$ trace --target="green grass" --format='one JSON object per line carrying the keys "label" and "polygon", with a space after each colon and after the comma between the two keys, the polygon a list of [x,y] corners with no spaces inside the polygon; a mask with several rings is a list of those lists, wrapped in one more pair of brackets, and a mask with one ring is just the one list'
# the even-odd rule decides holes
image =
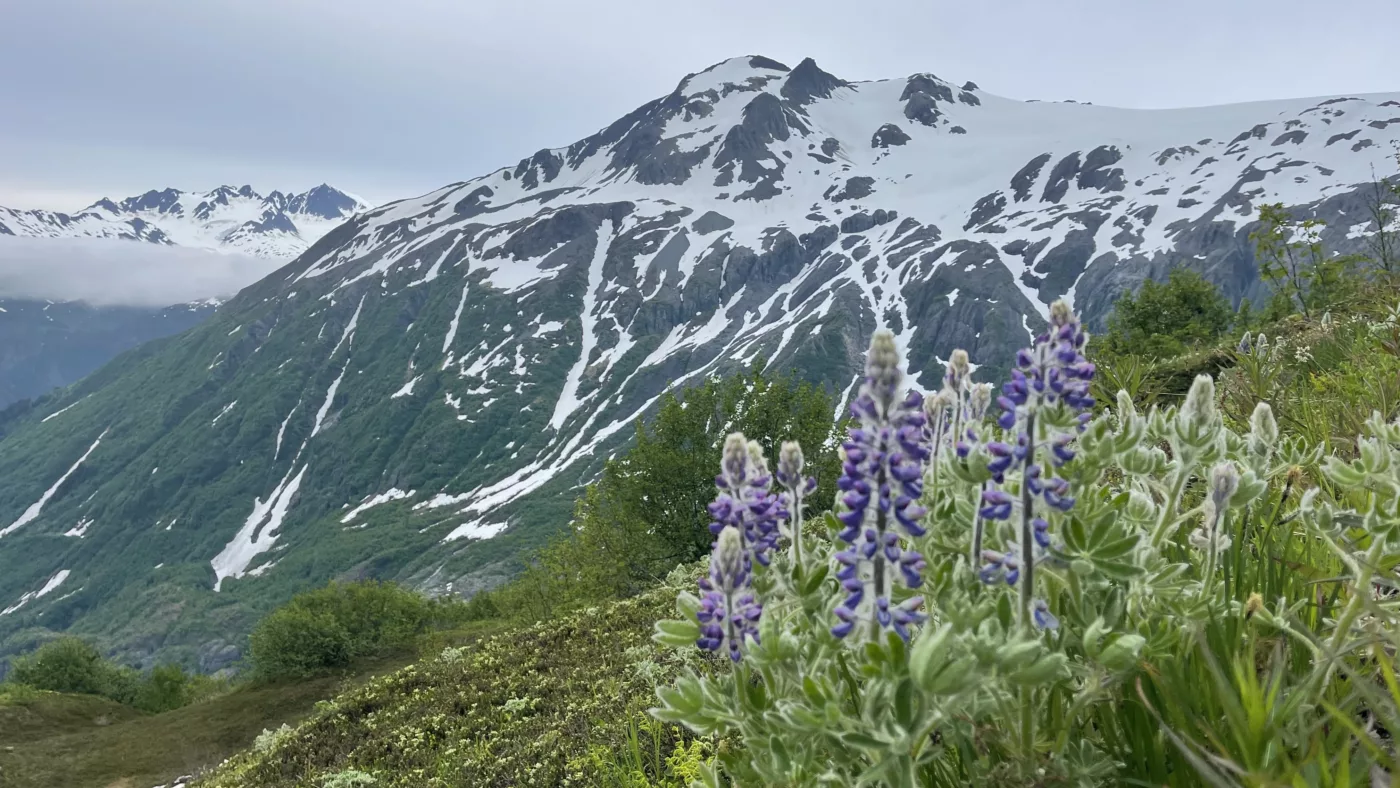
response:
{"label": "green grass", "polygon": [[[0,687],[0,784],[6,788],[110,788],[147,788],[209,767],[252,745],[263,729],[275,729],[285,723],[293,724],[313,713],[316,704],[416,661],[417,653],[400,654],[361,662],[348,671],[299,681],[245,685],[205,701],[159,715],[145,715],[129,707],[95,696],[58,694],[5,685]],[[443,642],[466,643],[494,625],[450,633],[434,633],[429,642],[438,650]]]}

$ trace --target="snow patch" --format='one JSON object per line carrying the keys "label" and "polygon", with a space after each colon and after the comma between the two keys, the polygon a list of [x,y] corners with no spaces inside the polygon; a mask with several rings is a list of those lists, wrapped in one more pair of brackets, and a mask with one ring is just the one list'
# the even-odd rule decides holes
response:
{"label": "snow patch", "polygon": [[579,359],[570,370],[549,423],[556,431],[562,427],[569,416],[583,404],[577,395],[584,372],[589,363],[589,358],[597,342],[595,332],[598,316],[594,314],[597,303],[597,293],[603,285],[603,267],[609,247],[617,232],[617,225],[613,221],[610,232],[605,236],[600,225],[598,230],[593,258],[588,269],[587,285],[582,298],[581,317],[583,328]]}
{"label": "snow patch", "polygon": [[370,497],[358,505],[342,518],[342,524],[347,524],[354,520],[358,515],[371,508],[392,501],[410,498],[414,495],[414,491],[406,492],[397,488],[392,488],[388,491]]}
{"label": "snow patch", "polygon": [[312,432],[310,437],[315,437],[321,429],[325,419],[331,408],[336,394],[341,383],[348,368],[348,360],[345,368],[342,368],[341,372],[328,388],[326,398],[316,415]]}
{"label": "snow patch", "polygon": [[223,580],[229,577],[238,578],[247,574],[247,568],[258,555],[272,548],[280,534],[281,525],[301,485],[308,467],[304,465],[293,478],[290,472],[280,482],[266,501],[256,497],[252,512],[236,535],[211,562],[216,575],[215,592],[220,591]]}
{"label": "snow patch", "polygon": [[18,519],[0,531],[0,537],[5,536],[39,517],[43,508],[53,497],[64,483],[69,479],[97,448],[110,429],[109,426],[91,445],[87,450],[49,489],[44,492],[38,501],[31,505],[22,513]]}
{"label": "snow patch", "polygon": [[222,409],[220,413],[212,420],[211,427],[216,426],[218,422],[236,406],[238,401],[234,400]]}
{"label": "snow patch", "polygon": [[421,374],[411,379],[395,392],[390,395],[390,399],[394,399],[411,395],[417,382],[422,378]]}
{"label": "snow patch", "polygon": [[482,540],[489,539],[497,535],[508,526],[504,523],[485,523],[481,520],[472,520],[458,526],[443,538],[444,543],[463,538],[471,540]]}
{"label": "snow patch", "polygon": [[63,534],[64,536],[69,537],[83,538],[94,521],[88,518],[81,518],[76,526]]}
{"label": "snow patch", "polygon": [[77,405],[86,400],[87,396],[45,417],[41,421],[41,423],[45,423],[66,412]]}
{"label": "snow patch", "polygon": [[15,604],[0,611],[0,615],[7,615],[17,611],[33,600],[44,597],[59,587],[70,575],[70,570],[64,569],[50,577],[42,587],[36,591],[25,593]]}

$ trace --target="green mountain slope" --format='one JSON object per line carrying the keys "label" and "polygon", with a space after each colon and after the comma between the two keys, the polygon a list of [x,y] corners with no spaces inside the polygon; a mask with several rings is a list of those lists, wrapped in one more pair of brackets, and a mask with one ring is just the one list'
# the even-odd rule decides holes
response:
{"label": "green mountain slope", "polygon": [[[96,638],[123,659],[148,666],[158,654],[210,672],[236,661],[253,620],[296,591],[335,578],[391,578],[430,592],[470,593],[511,575],[522,552],[565,526],[574,494],[664,392],[764,357],[845,399],[859,375],[862,351],[877,325],[893,329],[921,385],[934,386],[945,357],[959,346],[988,368],[1004,367],[1060,295],[1075,298],[1091,321],[1102,319],[1117,292],[1180,265],[1202,269],[1234,298],[1258,289],[1246,236],[1258,201],[1281,198],[1327,216],[1350,211],[1355,174],[1384,161],[1389,105],[1359,98],[1342,109],[1311,99],[1163,115],[1096,107],[1023,103],[951,87],[932,76],[849,85],[806,61],[793,70],[765,58],[739,58],[686,78],[673,91],[566,149],[539,152],[515,166],[356,216],[191,331],[139,348],[73,386],[0,420],[0,657],[59,630]],[[1350,148],[1291,133],[1290,160],[1281,161],[1269,127],[1318,122],[1334,133],[1353,126],[1376,144]],[[1155,193],[1195,179],[1189,200]]]}

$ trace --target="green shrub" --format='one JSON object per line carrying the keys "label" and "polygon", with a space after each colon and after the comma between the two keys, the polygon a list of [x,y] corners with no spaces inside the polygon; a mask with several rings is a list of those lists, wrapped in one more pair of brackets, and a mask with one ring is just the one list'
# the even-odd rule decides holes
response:
{"label": "green shrub", "polygon": [[255,672],[267,679],[304,677],[344,667],[356,659],[410,646],[435,620],[459,616],[454,606],[444,605],[392,584],[369,581],[351,584],[336,584],[300,594],[265,618],[251,635],[251,654]]}
{"label": "green shrub", "polygon": [[192,694],[191,678],[180,666],[173,664],[156,666],[140,685],[136,691],[133,705],[144,711],[157,713],[182,707],[190,701]]}
{"label": "green shrub", "polygon": [[348,665],[351,660],[350,638],[344,627],[331,615],[325,612],[315,612],[292,603],[275,611],[261,621],[250,636],[251,657],[256,674],[265,679],[294,678],[305,677]]}
{"label": "green shrub", "polygon": [[1116,303],[1108,321],[1108,332],[1094,342],[1096,351],[1116,355],[1132,354],[1152,358],[1164,358],[1178,355],[1190,348],[1214,342],[1229,330],[1236,318],[1230,303],[1214,284],[1195,271],[1180,268],[1172,270],[1166,282],[1146,281],[1137,292],[1124,294]]}
{"label": "green shrub", "polygon": [[64,637],[46,643],[32,654],[15,661],[10,677],[11,681],[38,689],[69,693],[100,695],[107,695],[117,689],[116,672],[93,645],[74,637]]}
{"label": "green shrub", "polygon": [[180,666],[172,664],[158,666],[146,677],[132,668],[118,665],[103,658],[95,646],[76,637],[63,637],[45,644],[29,656],[17,660],[7,683],[56,692],[97,695],[153,713],[173,710],[214,692],[221,685],[209,677],[190,676]]}

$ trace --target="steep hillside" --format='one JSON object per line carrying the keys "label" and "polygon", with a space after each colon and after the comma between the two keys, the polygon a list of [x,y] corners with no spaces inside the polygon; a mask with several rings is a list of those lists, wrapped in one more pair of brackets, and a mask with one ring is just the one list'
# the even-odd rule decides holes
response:
{"label": "steep hillside", "polygon": [[212,314],[216,307],[213,303],[193,304],[162,309],[111,306],[95,307],[79,302],[56,303],[0,298],[0,410],[19,400],[37,397],[55,388],[67,385],[94,371],[120,354],[145,342],[178,333],[198,324]]}
{"label": "steep hillside", "polygon": [[893,329],[918,383],[933,385],[951,348],[966,347],[979,363],[1001,368],[1044,322],[1048,303],[1063,295],[1099,321],[1119,291],[1180,265],[1198,268],[1237,298],[1259,288],[1247,234],[1260,203],[1280,200],[1329,220],[1334,249],[1357,245],[1367,230],[1358,186],[1383,169],[1400,134],[1400,95],[1305,99],[1162,112],[1014,101],[929,76],[850,84],[805,61],[793,69],[755,56],[730,60],[683,80],[676,90],[566,148],[541,151],[512,167],[353,217],[279,271],[230,300],[213,320],[89,378],[8,428],[0,458],[0,603],[0,651],[21,648],[45,630],[71,629],[108,638],[130,657],[165,651],[208,670],[228,664],[254,614],[305,585],[342,575],[392,577],[432,591],[471,592],[509,575],[514,557],[567,521],[572,494],[664,390],[761,355],[845,396],[856,381],[860,354],[877,325]]}

